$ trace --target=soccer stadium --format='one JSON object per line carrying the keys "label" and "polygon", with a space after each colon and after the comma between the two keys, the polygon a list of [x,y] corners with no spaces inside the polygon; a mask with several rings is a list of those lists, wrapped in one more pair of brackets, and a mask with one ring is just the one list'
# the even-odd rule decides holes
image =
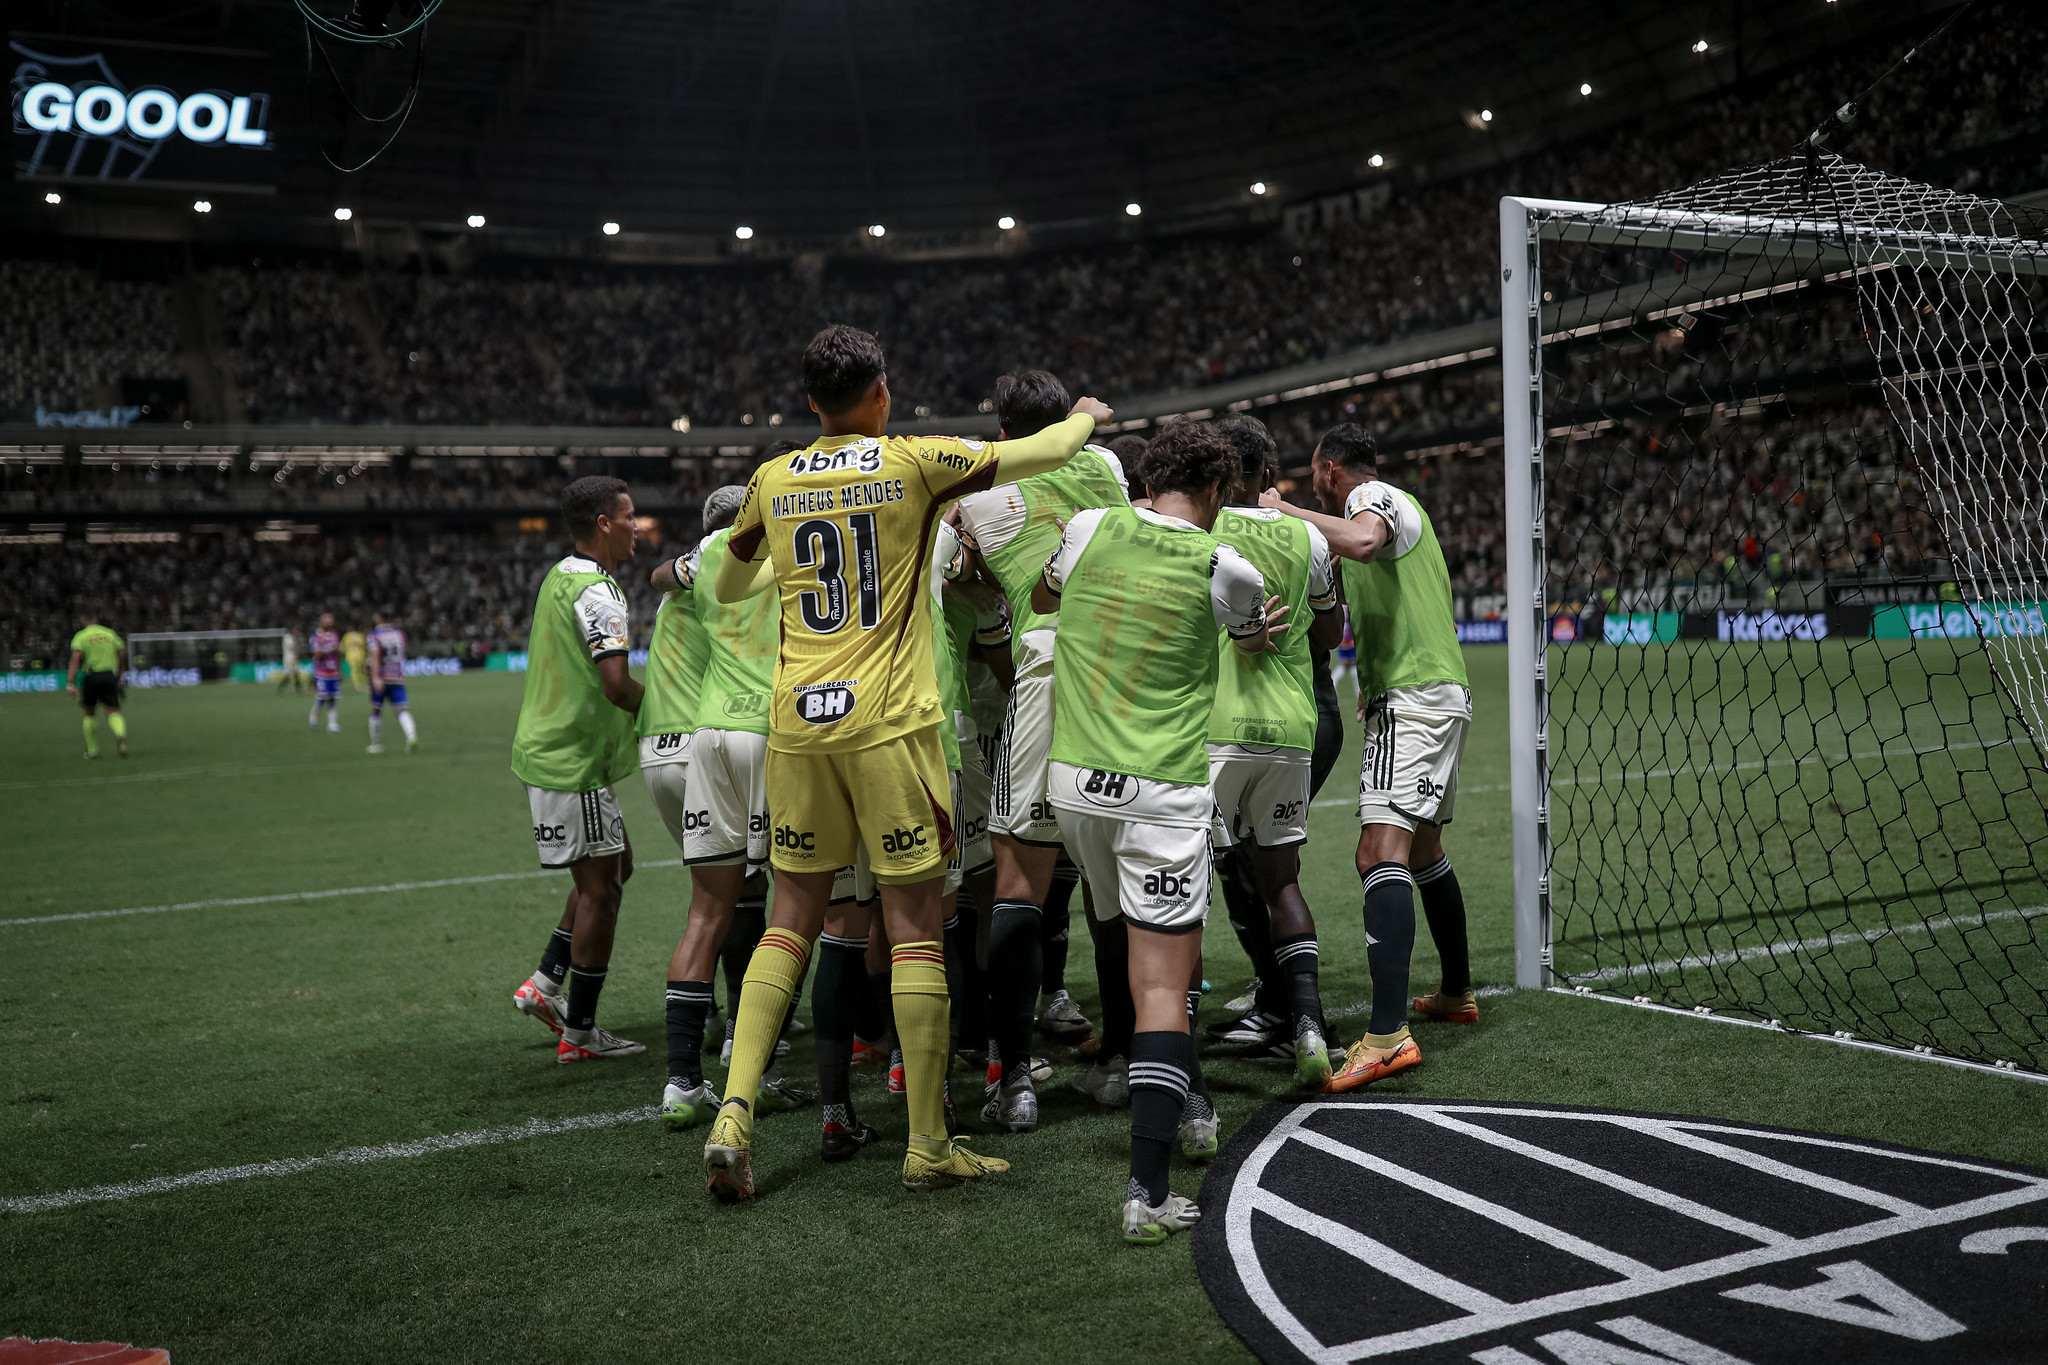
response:
{"label": "soccer stadium", "polygon": [[23,0],[8,10],[13,177],[0,217],[0,921],[0,1017],[18,1044],[0,1099],[0,1365],[322,1361],[1210,1361],[1657,1365],[2048,1362],[2048,7],[2008,0],[1082,5],[566,0]]}

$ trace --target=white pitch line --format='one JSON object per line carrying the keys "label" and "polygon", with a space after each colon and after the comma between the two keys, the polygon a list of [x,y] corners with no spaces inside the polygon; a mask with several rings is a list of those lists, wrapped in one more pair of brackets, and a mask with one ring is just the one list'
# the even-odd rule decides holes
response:
{"label": "white pitch line", "polygon": [[[212,898],[177,903],[51,915],[0,919],[0,927],[99,919],[197,909],[283,903],[537,879],[564,875],[567,869],[544,869],[532,871],[481,875],[364,886],[240,897]],[[682,866],[683,858],[635,862],[635,869]]]}
{"label": "white pitch line", "polygon": [[137,1181],[86,1187],[40,1195],[0,1198],[0,1212],[15,1213],[47,1212],[89,1203],[127,1200],[147,1195],[222,1184],[257,1177],[296,1174],[325,1167],[359,1165],[614,1126],[655,1118],[658,1109],[653,1106],[557,1119],[532,1118],[521,1124],[435,1136],[390,1144],[344,1148],[318,1156],[286,1158]]}
{"label": "white pitch line", "polygon": [[[1844,754],[1814,754],[1792,759],[1756,759],[1730,763],[1629,771],[1573,777],[1553,778],[1549,785],[1554,788],[1640,781],[1691,774],[1706,775],[1758,770],[1776,766],[1830,765],[1871,758],[1898,758],[1921,757],[1953,750],[1980,750],[2013,745],[2011,738],[1988,741],[1969,741],[1911,748],[1855,751]],[[1482,794],[1509,791],[1508,783],[1459,787],[1460,794]],[[1357,801],[1349,796],[1318,799],[1312,803],[1315,807],[1354,806]]]}
{"label": "white pitch line", "polygon": [[1795,954],[1860,942],[1873,942],[1889,936],[1913,933],[1931,933],[1941,929],[1983,927],[1994,921],[2032,918],[2048,913],[2048,904],[1978,914],[1946,916],[1919,922],[1882,926],[1860,931],[1839,931],[1795,941],[1781,941],[1639,964],[1620,964],[1587,972],[1559,976],[1570,983],[1617,980],[1640,975],[1737,963],[1756,958]]}

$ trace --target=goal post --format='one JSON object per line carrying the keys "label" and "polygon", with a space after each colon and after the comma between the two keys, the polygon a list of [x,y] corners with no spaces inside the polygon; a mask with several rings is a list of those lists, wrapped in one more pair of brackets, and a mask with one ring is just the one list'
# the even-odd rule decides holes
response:
{"label": "goal post", "polygon": [[2048,223],[2021,209],[1872,172],[1830,156],[1749,167],[1643,203],[1608,205],[1509,196],[1500,202],[1504,508],[1516,985],[1598,993],[2042,1076],[2048,1068],[2048,505]]}

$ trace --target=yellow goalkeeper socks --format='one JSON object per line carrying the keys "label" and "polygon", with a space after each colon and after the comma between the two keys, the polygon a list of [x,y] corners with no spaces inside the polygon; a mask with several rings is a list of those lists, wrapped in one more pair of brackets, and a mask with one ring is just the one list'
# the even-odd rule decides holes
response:
{"label": "yellow goalkeeper socks", "polygon": [[772,927],[764,932],[752,955],[744,977],[737,1014],[731,1061],[724,1098],[726,1105],[743,1101],[739,1114],[743,1131],[751,1137],[754,1102],[790,1005],[806,971],[811,945],[801,936],[788,930]]}
{"label": "yellow goalkeeper socks", "polygon": [[82,719],[86,749],[86,753],[90,756],[97,756],[98,752],[97,729],[97,724],[93,716],[87,716]]}
{"label": "yellow goalkeeper socks", "polygon": [[107,723],[113,734],[118,739],[125,739],[126,732],[125,717],[119,712],[110,712],[107,717]]}
{"label": "yellow goalkeeper socks", "polygon": [[897,1036],[903,1056],[911,1144],[930,1156],[942,1155],[949,1145],[944,1109],[944,1086],[948,1059],[950,1012],[942,942],[924,941],[893,946],[891,990]]}

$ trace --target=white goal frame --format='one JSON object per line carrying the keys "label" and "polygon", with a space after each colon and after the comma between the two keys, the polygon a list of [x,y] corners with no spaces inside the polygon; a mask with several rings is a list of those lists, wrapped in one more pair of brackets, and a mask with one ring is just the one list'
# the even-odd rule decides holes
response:
{"label": "white goal frame", "polygon": [[[1547,566],[1542,345],[1684,311],[1698,303],[1755,297],[1800,285],[1754,286],[1754,278],[1730,271],[1673,285],[1667,278],[1545,304],[1540,271],[1542,239],[1604,243],[1634,242],[1647,226],[1659,229],[1657,245],[1799,261],[1850,272],[1901,265],[1930,265],[2009,274],[2048,274],[2039,245],[2001,237],[1820,220],[1507,196],[1500,200],[1500,264],[1506,616],[1509,663],[1510,789],[1515,982],[1518,989],[1555,989],[1552,954]],[[1829,1040],[1986,1071],[1995,1069],[1982,1063],[1919,1053],[1838,1035]],[[2048,1082],[2047,1076],[2000,1068],[1998,1074]],[[1640,997],[1633,1003],[1674,1013],[1701,1014],[1655,1005]],[[1719,1022],[1751,1023],[1716,1015]]]}

